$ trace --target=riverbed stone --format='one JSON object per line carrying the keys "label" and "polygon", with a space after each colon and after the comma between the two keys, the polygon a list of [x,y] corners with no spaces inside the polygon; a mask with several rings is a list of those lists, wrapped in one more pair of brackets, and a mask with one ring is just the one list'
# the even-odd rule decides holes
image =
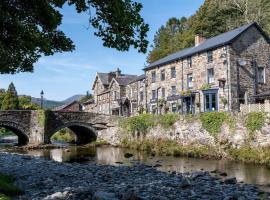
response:
{"label": "riverbed stone", "polygon": [[[209,172],[201,171],[190,173],[168,173],[156,170],[154,167],[135,163],[131,166],[117,166],[101,165],[93,163],[84,164],[76,163],[60,163],[53,161],[49,161],[42,158],[28,156],[32,159],[23,159],[24,156],[8,153],[0,153],[0,171],[15,177],[15,184],[19,187],[24,190],[24,194],[15,198],[19,200],[33,199],[31,200],[48,199],[68,199],[111,200],[142,200],[157,199],[166,200],[207,199],[218,200],[227,198],[242,197],[246,200],[252,200],[257,199],[265,193],[256,186],[252,185],[238,184],[235,179],[226,181],[228,185],[212,176]],[[65,174],[65,176],[59,176],[59,174]]]}

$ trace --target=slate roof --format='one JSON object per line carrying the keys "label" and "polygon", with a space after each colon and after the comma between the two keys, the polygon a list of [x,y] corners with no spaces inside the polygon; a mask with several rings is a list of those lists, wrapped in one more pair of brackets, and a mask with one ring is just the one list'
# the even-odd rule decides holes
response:
{"label": "slate roof", "polygon": [[131,82],[137,79],[139,77],[136,75],[122,75],[115,78],[115,79],[118,83],[120,86],[126,86]]}
{"label": "slate roof", "polygon": [[137,78],[129,83],[130,84],[135,82],[140,81],[146,78],[146,76],[147,75],[143,74],[139,76],[137,76]]}
{"label": "slate roof", "polygon": [[151,69],[157,66],[171,62],[175,61],[176,60],[185,58],[194,55],[194,54],[202,52],[216,48],[230,43],[249,28],[252,26],[255,26],[262,33],[265,38],[269,41],[269,40],[268,36],[264,33],[258,24],[254,22],[254,23],[247,24],[233,30],[208,39],[206,40],[202,43],[197,46],[196,46],[179,51],[173,54],[167,56],[157,61],[152,63],[143,69],[146,70]]}
{"label": "slate roof", "polygon": [[62,105],[54,108],[53,110],[56,111],[60,111],[76,103],[78,103],[78,101],[74,101],[72,102],[71,102],[67,104]]}
{"label": "slate roof", "polygon": [[107,73],[97,73],[103,85],[109,85],[108,78],[109,74]]}

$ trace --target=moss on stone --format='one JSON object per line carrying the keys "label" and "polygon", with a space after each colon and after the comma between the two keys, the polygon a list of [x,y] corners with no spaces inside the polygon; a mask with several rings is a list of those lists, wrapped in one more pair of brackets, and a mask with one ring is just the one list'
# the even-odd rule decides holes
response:
{"label": "moss on stone", "polygon": [[245,117],[245,125],[249,132],[250,136],[253,136],[255,132],[255,131],[260,130],[263,126],[265,122],[266,118],[266,113],[262,112],[250,112],[252,113],[248,113]]}

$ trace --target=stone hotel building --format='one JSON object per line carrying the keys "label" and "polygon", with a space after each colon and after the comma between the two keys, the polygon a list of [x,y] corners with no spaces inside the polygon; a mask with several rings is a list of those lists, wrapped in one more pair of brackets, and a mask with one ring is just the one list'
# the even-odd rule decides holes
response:
{"label": "stone hotel building", "polygon": [[[270,88],[270,78],[269,63],[270,53],[269,38],[256,23],[252,23],[209,39],[206,39],[198,35],[195,38],[195,46],[183,50],[152,63],[144,69],[146,75],[147,85],[147,96],[151,97],[147,103],[149,110],[153,112],[163,112],[160,108],[166,101],[166,105],[172,112],[191,113],[218,111],[238,111],[240,108],[240,104],[260,102],[267,98],[267,92]],[[162,105],[159,104],[162,98]]]}
{"label": "stone hotel building", "polygon": [[153,113],[178,112],[183,114],[216,111],[238,111],[240,108],[240,104],[255,103],[263,101],[270,96],[270,53],[269,38],[258,25],[257,23],[251,23],[212,38],[206,39],[198,35],[195,38],[195,46],[190,48],[185,49],[163,58],[151,64],[144,68],[145,74],[140,76],[122,74],[120,70],[108,73],[97,73],[95,81],[93,85],[93,91],[95,99],[89,111],[106,114],[121,115],[127,116],[136,114],[140,111],[145,110]]}

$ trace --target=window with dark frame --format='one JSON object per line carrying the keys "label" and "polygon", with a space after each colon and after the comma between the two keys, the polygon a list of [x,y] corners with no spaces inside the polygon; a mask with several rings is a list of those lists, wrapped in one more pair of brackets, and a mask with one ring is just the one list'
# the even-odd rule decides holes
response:
{"label": "window with dark frame", "polygon": [[213,61],[213,51],[208,51],[207,54],[207,59],[208,63],[214,62]]}
{"label": "window with dark frame", "polygon": [[173,67],[171,69],[171,78],[176,78],[176,69],[177,68]]}
{"label": "window with dark frame", "polygon": [[140,101],[142,102],[144,98],[144,94],[142,90],[140,93]]}
{"label": "window with dark frame", "polygon": [[156,81],[156,72],[154,70],[151,74],[151,79],[152,83],[155,83]]}
{"label": "window with dark frame", "polygon": [[165,70],[163,70],[165,69],[161,70],[160,79],[162,81],[166,80],[165,79]]}
{"label": "window with dark frame", "polygon": [[258,67],[257,73],[258,71],[257,75],[257,79],[258,83],[265,83],[265,71],[264,67]]}
{"label": "window with dark frame", "polygon": [[156,90],[152,90],[152,98],[153,100],[156,99]]}
{"label": "window with dark frame", "polygon": [[174,95],[176,95],[176,86],[171,86],[171,93],[172,97]]}

